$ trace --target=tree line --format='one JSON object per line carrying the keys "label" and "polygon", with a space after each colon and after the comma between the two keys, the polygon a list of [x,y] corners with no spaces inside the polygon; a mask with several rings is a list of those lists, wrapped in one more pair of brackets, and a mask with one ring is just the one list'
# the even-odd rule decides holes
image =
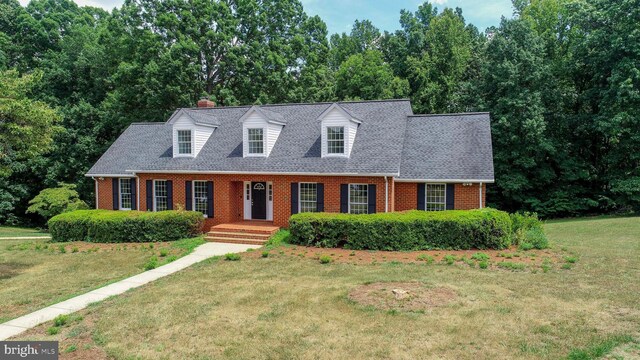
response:
{"label": "tree line", "polygon": [[496,183],[489,187],[489,202],[500,209],[534,211],[547,218],[640,209],[640,0],[513,0],[514,16],[483,32],[465,20],[462,8],[439,10],[428,2],[399,14],[400,30],[382,33],[370,20],[356,21],[350,33],[329,35],[322,18],[306,14],[299,0],[130,0],[109,12],[95,7],[80,7],[70,0],[33,0],[24,8],[15,0],[0,1],[0,223],[24,221],[27,202],[41,190],[62,183],[75,184],[85,201],[93,202],[93,182],[82,175],[132,121],[165,121],[175,108],[192,106],[203,95],[222,105],[410,98],[416,113],[491,111]]}

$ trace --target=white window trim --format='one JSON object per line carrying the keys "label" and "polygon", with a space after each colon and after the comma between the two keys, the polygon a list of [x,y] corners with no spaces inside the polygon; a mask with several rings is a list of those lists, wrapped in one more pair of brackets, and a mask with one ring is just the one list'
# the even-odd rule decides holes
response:
{"label": "white window trim", "polygon": [[[341,125],[324,125],[324,132],[326,135],[324,140],[325,144],[326,150],[324,157],[344,157],[348,158],[349,156],[347,152],[348,150],[348,136],[347,130],[348,132],[347,126]],[[343,127],[343,153],[329,153],[329,147],[328,128],[332,128],[339,127]]]}
{"label": "white window trim", "polygon": [[[447,201],[447,183],[440,182],[436,183],[432,182],[427,182],[429,183],[425,183],[425,211],[444,211],[448,209],[446,209]],[[442,210],[427,210],[427,204],[428,206],[427,198],[428,196],[427,185],[444,185],[444,200],[443,205],[444,203],[444,209]]]}
{"label": "white window trim", "polygon": [[[246,157],[267,157],[266,150],[267,152],[267,128],[263,127],[247,127],[246,129],[247,149],[246,153]],[[261,153],[251,153],[250,150],[249,143],[250,145],[249,131],[255,129],[261,129],[263,138],[262,140],[263,146],[262,148],[263,152]]]}
{"label": "white window trim", "polygon": [[349,183],[348,186],[349,191],[348,192],[348,213],[351,214],[351,195],[350,197],[351,191],[351,185],[363,185],[367,187],[367,203],[366,201],[367,210],[366,214],[368,214],[368,206],[369,188],[369,184],[359,183]]}
{"label": "white window trim", "polygon": [[[174,135],[176,139],[175,144],[177,148],[175,149],[174,153],[174,157],[194,157],[195,151],[195,128],[189,128],[184,127],[180,128],[175,128],[174,131]],[[191,135],[191,152],[187,154],[180,154],[179,149],[179,143],[178,132],[181,131],[190,131]]]}
{"label": "white window trim", "polygon": [[[123,201],[122,200],[122,180],[126,180],[131,181],[131,178],[119,178],[118,180],[118,184],[119,206],[119,210],[121,210],[128,211],[133,209],[130,207],[125,209],[122,205]],[[133,190],[130,185],[131,205],[133,205]]]}
{"label": "white window trim", "polygon": [[304,184],[315,184],[316,186],[316,202],[315,200],[316,206],[316,210],[312,212],[317,212],[317,204],[318,200],[317,195],[317,182],[301,182],[299,183],[298,184],[298,212],[301,213],[302,211],[301,189],[301,185]]}
{"label": "white window trim", "polygon": [[[164,181],[166,184],[167,180],[165,179],[154,179],[153,182],[153,190],[152,188],[153,194],[153,211],[155,212],[159,211],[157,210],[156,201],[156,182],[160,181]],[[167,203],[168,201],[168,193],[167,195]]]}
{"label": "white window trim", "polygon": [[[197,211],[196,208],[196,198],[195,183],[205,183],[205,188],[207,185],[207,180],[193,180],[192,183],[192,207],[193,211]],[[207,218],[208,214],[203,213],[203,217],[206,218]],[[209,201],[208,196],[208,192],[207,195],[207,205]],[[207,207],[208,209],[208,204]]]}

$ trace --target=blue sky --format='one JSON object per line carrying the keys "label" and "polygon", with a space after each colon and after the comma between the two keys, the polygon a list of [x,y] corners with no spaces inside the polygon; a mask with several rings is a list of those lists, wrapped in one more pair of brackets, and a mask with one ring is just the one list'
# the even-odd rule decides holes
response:
{"label": "blue sky", "polygon": [[[354,21],[368,19],[372,21],[376,27],[382,30],[392,31],[399,28],[399,14],[401,9],[415,11],[423,1],[419,0],[301,0],[307,13],[311,15],[319,15],[327,24],[329,33],[349,32]],[[512,17],[512,11],[511,0],[432,0],[431,2],[441,10],[446,7],[461,7],[467,22],[475,24],[482,32],[488,26],[499,24],[501,16]],[[122,4],[123,0],[74,0],[80,5],[88,5],[101,7],[109,10]],[[30,0],[20,0],[21,5],[26,5]]]}

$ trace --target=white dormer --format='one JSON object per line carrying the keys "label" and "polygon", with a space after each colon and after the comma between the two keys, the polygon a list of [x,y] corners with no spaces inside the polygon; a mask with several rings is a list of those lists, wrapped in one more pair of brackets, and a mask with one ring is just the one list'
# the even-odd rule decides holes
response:
{"label": "white dormer", "polygon": [[196,157],[199,153],[214,131],[219,124],[214,116],[206,113],[202,110],[198,110],[180,109],[168,121],[172,126],[173,150],[173,157]]}
{"label": "white dormer", "polygon": [[362,121],[338,104],[334,103],[317,118],[321,121],[321,136],[322,144],[321,149],[322,157],[349,157],[353,146],[358,126]]}
{"label": "white dormer", "polygon": [[267,157],[273,148],[285,124],[285,121],[282,115],[262,108],[258,106],[252,106],[239,120],[243,125],[243,157]]}

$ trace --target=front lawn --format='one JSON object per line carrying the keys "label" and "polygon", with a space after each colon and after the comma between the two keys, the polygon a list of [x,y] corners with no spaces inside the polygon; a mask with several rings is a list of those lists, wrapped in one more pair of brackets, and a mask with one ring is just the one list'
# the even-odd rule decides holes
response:
{"label": "front lawn", "polygon": [[37,229],[7,226],[0,226],[0,238],[13,237],[31,237],[50,236],[50,234],[41,231]]}
{"label": "front lawn", "polygon": [[554,253],[569,254],[579,260],[566,269],[554,267],[548,272],[516,271],[498,266],[483,269],[462,263],[381,261],[357,264],[311,258],[290,253],[291,246],[272,249],[267,253],[260,249],[243,255],[239,261],[213,259],[91,307],[81,313],[82,317],[65,325],[58,335],[47,335],[48,323],[31,330],[17,339],[60,340],[62,349],[75,349],[73,356],[97,358],[257,358],[367,359],[371,358],[522,359],[590,359],[610,351],[615,355],[635,350],[640,334],[640,218],[600,218],[552,222],[545,225]]}
{"label": "front lawn", "polygon": [[203,242],[202,237],[169,243],[100,244],[82,242],[52,243],[45,239],[31,240],[0,240],[0,323],[105,285],[148,269],[162,264],[184,255]]}

